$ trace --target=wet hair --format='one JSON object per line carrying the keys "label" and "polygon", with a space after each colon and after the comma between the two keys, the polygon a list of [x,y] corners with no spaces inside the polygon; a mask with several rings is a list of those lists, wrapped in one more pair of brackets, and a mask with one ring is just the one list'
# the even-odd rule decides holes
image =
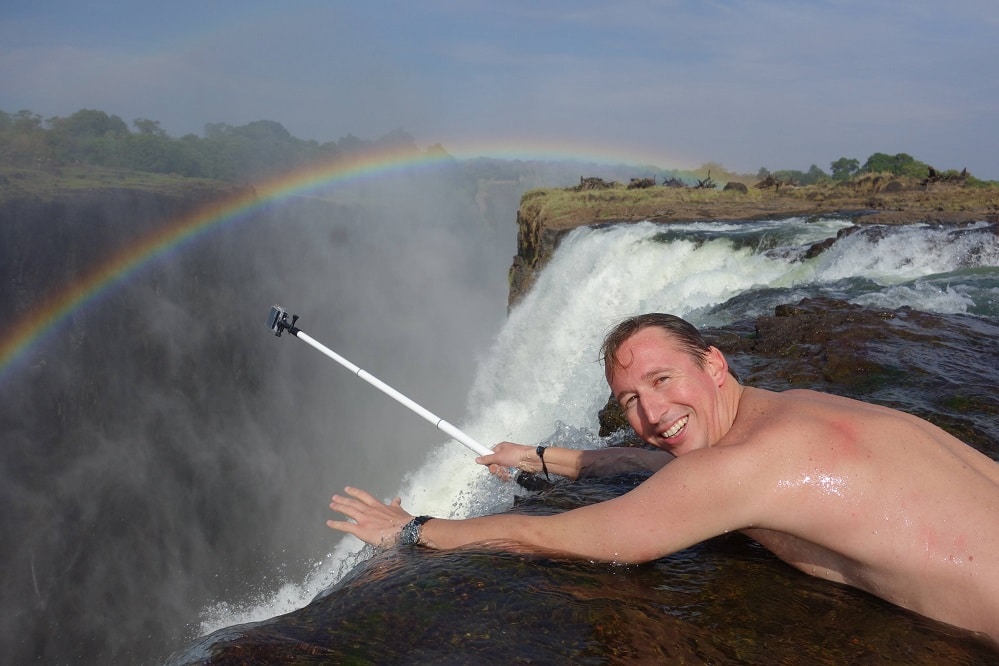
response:
{"label": "wet hair", "polygon": [[616,356],[623,343],[643,329],[654,327],[664,330],[681,349],[688,353],[701,369],[705,366],[705,358],[710,350],[710,346],[694,326],[680,317],[663,313],[648,313],[628,318],[621,322],[607,334],[601,347],[600,358],[604,365],[606,375],[609,381],[613,370],[618,362]]}

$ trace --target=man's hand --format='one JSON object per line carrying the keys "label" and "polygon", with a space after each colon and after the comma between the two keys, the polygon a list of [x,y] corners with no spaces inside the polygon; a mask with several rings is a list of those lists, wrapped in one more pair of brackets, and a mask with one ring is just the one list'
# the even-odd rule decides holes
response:
{"label": "man's hand", "polygon": [[494,453],[476,458],[476,463],[488,466],[489,472],[505,480],[509,480],[511,468],[527,471],[535,471],[540,468],[540,460],[536,452],[537,448],[504,441],[493,447]]}
{"label": "man's hand", "polygon": [[351,497],[334,495],[330,505],[331,509],[346,516],[356,522],[328,520],[326,524],[329,528],[351,534],[372,545],[384,548],[392,547],[397,544],[401,530],[413,517],[401,508],[401,500],[397,497],[387,505],[370,494],[358,488],[346,487],[344,492]]}

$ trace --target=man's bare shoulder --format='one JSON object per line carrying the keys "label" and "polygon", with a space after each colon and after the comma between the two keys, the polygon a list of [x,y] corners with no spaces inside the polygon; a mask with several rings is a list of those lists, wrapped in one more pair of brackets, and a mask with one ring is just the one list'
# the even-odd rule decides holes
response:
{"label": "man's bare shoulder", "polygon": [[881,430],[887,429],[883,422],[909,417],[893,410],[834,395],[799,389],[777,392],[748,388],[744,392],[736,419],[727,435],[718,444],[719,448],[728,448],[737,453],[736,460],[743,460],[742,467],[745,472],[754,471],[760,484],[800,472],[804,466],[815,469],[823,466],[840,465],[863,458],[871,443],[869,434],[871,422],[877,421]]}
{"label": "man's bare shoulder", "polygon": [[778,392],[746,387],[741,400],[737,417],[729,434],[733,441],[724,443],[755,443],[762,438],[772,441],[774,436],[783,434],[792,435],[799,441],[810,433],[833,425],[848,430],[847,425],[868,419],[892,415],[906,416],[891,409],[836,395],[805,389],[794,389],[782,392]]}
{"label": "man's bare shoulder", "polygon": [[823,395],[813,391],[803,390],[791,390],[784,392],[776,392],[746,386],[740,400],[737,416],[730,430],[719,444],[723,446],[738,445],[753,448],[775,444],[775,437],[790,429],[799,429],[803,421],[809,421],[805,412],[811,412],[810,406],[817,401],[823,401]]}
{"label": "man's bare shoulder", "polygon": [[883,406],[811,390],[791,390],[779,393],[746,388],[736,421],[726,437],[719,444],[741,449],[744,453],[786,462],[834,465],[840,468],[855,462],[858,470],[883,476],[891,470],[912,469],[920,466],[940,477],[955,460],[999,484],[999,465],[940,428],[916,416]]}

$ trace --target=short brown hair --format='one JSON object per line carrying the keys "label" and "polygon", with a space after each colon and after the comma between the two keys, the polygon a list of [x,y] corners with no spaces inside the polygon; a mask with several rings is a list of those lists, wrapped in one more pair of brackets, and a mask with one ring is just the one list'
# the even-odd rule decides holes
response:
{"label": "short brown hair", "polygon": [[616,355],[623,343],[638,332],[646,328],[655,327],[663,330],[674,339],[678,346],[688,353],[700,367],[704,368],[705,358],[711,347],[696,328],[685,320],[677,316],[663,313],[648,313],[625,319],[607,334],[601,347],[600,358],[604,364],[605,374],[609,381],[613,368],[617,362]]}

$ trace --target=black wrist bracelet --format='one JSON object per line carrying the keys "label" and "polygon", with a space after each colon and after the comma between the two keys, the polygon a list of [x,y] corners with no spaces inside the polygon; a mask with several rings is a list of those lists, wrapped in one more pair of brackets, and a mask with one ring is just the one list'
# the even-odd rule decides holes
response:
{"label": "black wrist bracelet", "polygon": [[542,470],[545,475],[546,479],[550,481],[550,477],[544,458],[544,454],[546,450],[546,447],[540,445],[536,448],[536,452],[539,457],[541,461],[542,466]]}
{"label": "black wrist bracelet", "polygon": [[420,516],[414,518],[403,527],[400,533],[399,540],[400,545],[405,546],[414,546],[420,544],[421,538],[422,526],[433,518],[430,516]]}

